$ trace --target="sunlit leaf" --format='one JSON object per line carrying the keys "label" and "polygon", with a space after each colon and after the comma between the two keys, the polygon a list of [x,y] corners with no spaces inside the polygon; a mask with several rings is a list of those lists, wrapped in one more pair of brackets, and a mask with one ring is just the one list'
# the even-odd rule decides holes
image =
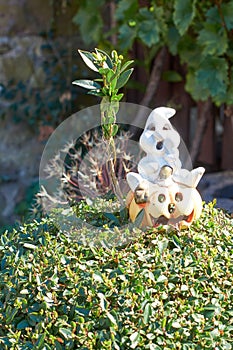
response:
{"label": "sunlit leaf", "polygon": [[108,54],[104,51],[100,49],[95,48],[97,49],[95,49],[96,52],[102,54],[105,58],[106,56],[106,61],[105,61],[108,67],[108,68],[112,69],[113,68],[113,64],[112,60]]}
{"label": "sunlit leaf", "polygon": [[37,249],[37,246],[33,244],[29,243],[25,243],[24,246],[26,248],[34,250]]}
{"label": "sunlit leaf", "polygon": [[88,67],[89,68],[94,71],[98,72],[99,68],[97,64],[95,63],[95,59],[92,53],[91,53],[87,51],[82,50],[78,50],[79,53],[85,63]]}
{"label": "sunlit leaf", "polygon": [[65,339],[69,339],[72,338],[72,330],[68,328],[60,328],[59,331],[60,334],[64,336]]}
{"label": "sunlit leaf", "polygon": [[72,82],[72,84],[77,85],[83,88],[93,90],[97,90],[101,89],[101,85],[96,82],[92,80],[76,80]]}

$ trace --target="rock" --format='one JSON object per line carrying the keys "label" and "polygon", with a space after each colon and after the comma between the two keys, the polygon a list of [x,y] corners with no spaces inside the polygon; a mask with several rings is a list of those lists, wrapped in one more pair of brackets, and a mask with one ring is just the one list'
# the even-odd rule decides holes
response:
{"label": "rock", "polygon": [[42,74],[40,65],[42,56],[41,47],[43,42],[42,38],[37,36],[35,37],[17,37],[12,38],[0,37],[0,68],[1,84],[7,85],[10,80],[26,82],[30,79],[32,79],[35,75],[33,87],[37,87],[36,83],[39,79],[38,85],[40,88],[41,84],[41,80],[43,77],[43,83],[45,83],[45,74]]}
{"label": "rock", "polygon": [[52,17],[52,7],[49,1],[45,0],[32,0],[34,1],[26,0],[0,0],[0,32],[4,35],[13,35],[19,32],[23,33],[32,34],[38,33],[38,31],[49,31],[50,21]]}
{"label": "rock", "polygon": [[32,182],[36,178],[38,178],[40,161],[44,146],[43,142],[39,142],[35,134],[30,129],[26,123],[20,123],[16,124],[12,122],[10,116],[3,121],[0,121],[0,203],[0,221],[11,225],[18,218],[15,214],[15,207],[23,198],[26,189]]}
{"label": "rock", "polygon": [[38,175],[40,158],[44,147],[44,145],[36,139],[36,135],[31,131],[26,123],[20,123],[16,124],[11,121],[10,116],[4,121],[0,121],[0,169],[5,169],[4,174],[12,173],[17,174],[18,178],[20,177],[23,182],[27,184],[27,177],[31,178]]}
{"label": "rock", "polygon": [[5,205],[3,211],[1,212],[1,216],[6,218],[11,216],[14,214],[14,210],[15,204],[16,203],[19,201],[19,193],[20,191],[19,184],[12,183],[8,183],[3,185],[2,185],[0,189],[1,196],[4,197],[4,201]]}
{"label": "rock", "polygon": [[199,186],[199,190],[202,196],[203,200],[207,202],[212,201],[215,197],[217,201],[216,207],[223,208],[233,214],[233,171],[229,170],[230,171],[224,171],[215,173],[205,174],[201,180]]}

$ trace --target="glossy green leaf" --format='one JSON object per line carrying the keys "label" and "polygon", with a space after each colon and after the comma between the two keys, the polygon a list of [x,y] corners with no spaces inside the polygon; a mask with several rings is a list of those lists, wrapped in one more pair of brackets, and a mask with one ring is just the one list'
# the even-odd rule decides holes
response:
{"label": "glossy green leaf", "polygon": [[152,314],[152,308],[150,303],[147,303],[144,309],[143,316],[143,320],[144,324],[148,324],[149,321]]}
{"label": "glossy green leaf", "polygon": [[13,310],[10,308],[8,308],[6,314],[6,324],[11,323],[16,315],[17,315],[18,310],[19,309],[15,308]]}
{"label": "glossy green leaf", "polygon": [[98,272],[93,273],[93,277],[94,281],[99,282],[103,282],[103,278],[100,272],[96,271]]}
{"label": "glossy green leaf", "polygon": [[111,101],[117,101],[118,102],[123,98],[124,94],[122,93],[120,93],[120,94],[112,96],[111,99]]}
{"label": "glossy green leaf", "polygon": [[37,246],[33,244],[29,243],[25,243],[24,246],[26,248],[34,250],[37,249]]}
{"label": "glossy green leaf", "polygon": [[173,241],[176,247],[180,249],[181,245],[181,243],[178,237],[176,236],[178,235],[173,235]]}
{"label": "glossy green leaf", "polygon": [[23,320],[21,321],[17,324],[17,328],[18,330],[22,330],[30,326],[27,320]]}
{"label": "glossy green leaf", "polygon": [[142,209],[138,214],[133,224],[135,227],[140,227],[141,224],[144,216],[145,214],[144,209]]}
{"label": "glossy green leaf", "polygon": [[88,95],[92,95],[98,97],[103,97],[106,95],[102,94],[104,93],[98,90],[88,90],[87,93]]}
{"label": "glossy green leaf", "polygon": [[156,282],[159,283],[165,283],[163,282],[167,281],[167,277],[164,275],[160,275],[157,280]]}
{"label": "glossy green leaf", "polygon": [[77,85],[83,88],[93,90],[100,90],[101,88],[100,84],[97,83],[97,82],[90,80],[84,80],[80,79],[82,80],[76,80],[72,82],[72,84]]}
{"label": "glossy green leaf", "polygon": [[158,242],[158,247],[160,254],[164,254],[162,253],[167,249],[168,245],[168,240],[163,240]]}
{"label": "glossy green leaf", "polygon": [[44,334],[40,334],[36,343],[35,344],[35,345],[38,350],[41,349],[43,349],[41,348],[45,345],[44,344],[46,337],[46,333],[42,333]]}
{"label": "glossy green leaf", "polygon": [[112,60],[108,54],[104,51],[100,49],[95,48],[97,49],[94,50],[98,53],[102,54],[106,59],[106,61],[105,61],[108,67],[108,68],[112,69],[113,68],[113,64]]}
{"label": "glossy green leaf", "polygon": [[113,315],[111,314],[113,313],[107,312],[107,316],[111,323],[115,325],[117,325],[117,321]]}
{"label": "glossy green leaf", "polygon": [[132,68],[130,69],[129,69],[120,74],[120,76],[119,77],[116,85],[116,89],[119,89],[126,85],[126,84],[128,81],[134,69]]}
{"label": "glossy green leaf", "polygon": [[101,75],[106,75],[110,72],[112,72],[112,74],[113,76],[114,72],[112,69],[108,68],[99,68],[99,70],[98,70]]}
{"label": "glossy green leaf", "polygon": [[120,72],[121,73],[127,69],[128,67],[134,63],[134,60],[130,60],[128,61],[123,64],[121,69]]}
{"label": "glossy green leaf", "polygon": [[174,328],[178,328],[177,329],[182,327],[180,323],[176,321],[172,323],[172,327]]}
{"label": "glossy green leaf", "polygon": [[68,339],[72,338],[72,330],[68,328],[63,328],[63,327],[59,329],[59,333],[63,336],[64,336],[65,339]]}
{"label": "glossy green leaf", "polygon": [[25,295],[25,294],[29,294],[29,290],[28,289],[24,289],[20,291],[20,294]]}
{"label": "glossy green leaf", "polygon": [[[119,128],[117,124],[114,124],[112,127],[112,135],[113,137],[116,136],[117,132],[118,132]],[[120,225],[120,223],[118,219],[114,221],[115,223]]]}
{"label": "glossy green leaf", "polygon": [[132,343],[131,347],[133,348],[136,347],[137,344],[140,337],[140,333],[137,331],[133,333],[132,333],[130,337],[131,343]]}
{"label": "glossy green leaf", "polygon": [[87,67],[96,72],[98,72],[99,68],[99,66],[94,62],[96,61],[95,58],[92,53],[91,53],[87,51],[82,50],[78,50],[79,53],[84,62],[87,66]]}

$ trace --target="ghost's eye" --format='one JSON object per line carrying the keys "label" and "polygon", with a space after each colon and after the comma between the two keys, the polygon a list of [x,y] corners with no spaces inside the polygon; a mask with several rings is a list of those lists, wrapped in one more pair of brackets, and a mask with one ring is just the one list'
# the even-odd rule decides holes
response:
{"label": "ghost's eye", "polygon": [[179,202],[183,200],[183,196],[182,193],[178,192],[175,194],[175,199],[178,203]]}
{"label": "ghost's eye", "polygon": [[165,124],[163,127],[163,130],[171,130],[171,128],[169,124]]}
{"label": "ghost's eye", "polygon": [[166,198],[164,194],[159,194],[158,196],[158,200],[161,204],[162,203],[164,202]]}
{"label": "ghost's eye", "polygon": [[153,124],[149,124],[147,128],[147,130],[151,131],[155,131],[155,125]]}

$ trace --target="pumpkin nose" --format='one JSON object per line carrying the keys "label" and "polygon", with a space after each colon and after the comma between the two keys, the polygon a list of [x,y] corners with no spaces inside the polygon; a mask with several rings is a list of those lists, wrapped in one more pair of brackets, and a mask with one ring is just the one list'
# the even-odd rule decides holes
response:
{"label": "pumpkin nose", "polygon": [[168,210],[170,214],[174,213],[175,209],[175,204],[171,203],[168,205]]}

